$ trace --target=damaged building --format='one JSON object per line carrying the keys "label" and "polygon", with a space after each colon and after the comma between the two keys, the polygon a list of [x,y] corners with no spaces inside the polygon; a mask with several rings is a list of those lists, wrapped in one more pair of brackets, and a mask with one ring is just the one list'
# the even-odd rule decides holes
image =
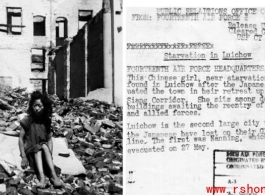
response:
{"label": "damaged building", "polygon": [[[19,194],[24,195],[35,194],[39,195],[68,194],[118,195],[123,193],[123,131],[122,88],[122,0],[4,0],[0,0],[0,7],[0,106],[0,194]],[[62,186],[56,186],[46,177],[47,185],[43,188],[38,187],[38,179],[34,168],[28,166],[26,169],[22,169],[22,158],[17,137],[23,134],[20,121],[27,116],[27,111],[30,99],[30,94],[34,89],[47,93],[52,102],[53,111],[51,124],[53,148],[52,156],[57,175],[61,182]]]}
{"label": "damaged building", "polygon": [[36,90],[45,91],[49,93],[58,95],[58,97],[66,99],[80,97],[85,97],[93,94],[99,97],[104,97],[108,101],[122,105],[122,4],[121,0],[77,0],[73,1],[69,0],[1,0],[0,7],[0,57],[1,61],[0,82],[0,87],[3,88],[27,87],[29,91]]}

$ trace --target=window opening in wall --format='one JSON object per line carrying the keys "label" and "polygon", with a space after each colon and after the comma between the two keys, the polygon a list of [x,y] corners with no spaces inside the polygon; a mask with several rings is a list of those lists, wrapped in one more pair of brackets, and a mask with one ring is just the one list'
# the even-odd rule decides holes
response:
{"label": "window opening in wall", "polygon": [[64,45],[63,44],[63,42],[66,37],[67,39],[68,34],[68,30],[67,19],[63,17],[58,17],[56,20],[56,46]]}
{"label": "window opening in wall", "polygon": [[34,78],[30,79],[30,82],[33,86],[34,90],[40,91],[44,93],[45,92],[46,92],[47,87],[47,83],[46,79],[32,79]]}
{"label": "window opening in wall", "polygon": [[32,52],[31,59],[31,69],[32,71],[36,70],[43,71],[45,70],[45,50],[41,49],[32,49],[31,52]]}
{"label": "window opening in wall", "polygon": [[20,8],[14,8],[11,7],[7,8],[7,33],[10,34],[17,35],[21,35],[22,31],[22,9]]}
{"label": "window opening in wall", "polygon": [[78,20],[79,18],[78,28],[81,29],[88,21],[92,19],[93,10],[79,10],[79,16]]}
{"label": "window opening in wall", "polygon": [[68,35],[67,30],[67,19],[65,18],[60,17],[56,19],[56,37],[59,38],[66,38],[68,36],[67,33]]}
{"label": "window opening in wall", "polygon": [[45,36],[45,17],[41,16],[34,16],[33,21],[34,31],[33,29],[34,36]]}

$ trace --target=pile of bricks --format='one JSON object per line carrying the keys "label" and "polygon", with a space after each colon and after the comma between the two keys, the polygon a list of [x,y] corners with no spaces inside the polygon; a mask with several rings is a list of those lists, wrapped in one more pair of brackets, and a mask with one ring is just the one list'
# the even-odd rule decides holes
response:
{"label": "pile of bricks", "polygon": [[[66,101],[60,100],[54,95],[49,95],[50,99],[54,101],[54,111],[52,119],[53,137],[62,137],[66,139],[68,143],[68,147],[73,150],[76,156],[82,163],[86,170],[86,174],[76,175],[63,175],[57,166],[56,171],[64,186],[59,189],[54,189],[52,185],[48,185],[45,189],[36,188],[36,184],[37,180],[34,171],[29,170],[23,171],[17,169],[7,164],[11,170],[9,173],[3,165],[4,161],[0,162],[0,193],[2,188],[6,189],[4,194],[21,194],[25,195],[36,194],[41,195],[60,194],[71,195],[69,194],[80,195],[115,195],[122,194],[123,167],[122,140],[123,127],[122,118],[122,108],[115,105],[95,100],[86,100],[79,98]],[[19,88],[0,92],[0,132],[7,135],[18,136],[21,128],[19,122],[26,112],[30,95],[23,89]],[[59,155],[67,158],[69,154],[62,151]]]}

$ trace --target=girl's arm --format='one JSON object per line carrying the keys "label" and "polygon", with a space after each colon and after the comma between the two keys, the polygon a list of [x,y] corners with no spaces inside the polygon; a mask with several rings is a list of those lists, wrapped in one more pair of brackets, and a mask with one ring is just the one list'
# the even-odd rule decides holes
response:
{"label": "girl's arm", "polygon": [[49,149],[50,149],[52,155],[53,151],[53,147],[52,136],[52,132],[50,132],[48,136],[48,139],[47,144]]}
{"label": "girl's arm", "polygon": [[22,160],[21,166],[23,169],[27,168],[28,164],[28,160],[25,153],[24,142],[25,131],[22,127],[21,129],[19,139],[19,147]]}

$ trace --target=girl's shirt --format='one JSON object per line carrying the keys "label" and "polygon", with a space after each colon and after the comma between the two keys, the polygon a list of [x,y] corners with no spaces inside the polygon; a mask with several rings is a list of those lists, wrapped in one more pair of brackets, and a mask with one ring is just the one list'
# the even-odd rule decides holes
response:
{"label": "girl's shirt", "polygon": [[37,151],[41,150],[41,146],[43,143],[47,143],[48,139],[48,136],[51,131],[50,129],[51,125],[51,121],[49,120],[46,124],[42,121],[44,120],[36,120],[29,116],[25,116],[21,121],[20,124],[23,128],[25,132],[24,141],[24,143],[25,153],[28,154],[32,152],[39,152]]}

